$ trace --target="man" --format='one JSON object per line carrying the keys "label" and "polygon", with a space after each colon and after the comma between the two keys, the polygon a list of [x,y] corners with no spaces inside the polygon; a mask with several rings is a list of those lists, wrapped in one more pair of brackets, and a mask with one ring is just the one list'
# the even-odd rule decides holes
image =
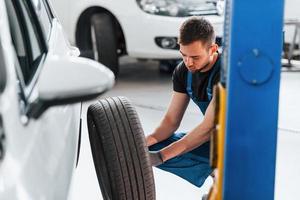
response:
{"label": "man", "polygon": [[[211,174],[212,170],[209,164],[209,142],[211,130],[214,128],[214,112],[215,104],[213,90],[213,86],[219,81],[220,73],[220,56],[218,52],[218,46],[215,42],[215,35],[214,30],[211,24],[203,18],[191,17],[184,22],[180,28],[179,40],[180,50],[183,60],[176,68],[173,74],[173,92],[170,104],[167,111],[160,124],[146,139],[150,154],[152,165],[169,172],[176,174],[196,186],[201,187],[207,177]],[[174,133],[180,124],[190,99],[192,99],[200,109],[205,118],[194,129],[187,133]]]}

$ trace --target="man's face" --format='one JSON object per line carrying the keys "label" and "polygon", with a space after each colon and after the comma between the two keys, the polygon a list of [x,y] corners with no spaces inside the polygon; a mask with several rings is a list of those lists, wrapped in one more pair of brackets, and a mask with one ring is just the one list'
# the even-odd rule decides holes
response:
{"label": "man's face", "polygon": [[184,45],[180,44],[180,52],[182,56],[184,62],[189,71],[193,72],[198,71],[198,70],[203,72],[208,70],[207,67],[211,61],[213,53],[216,51],[217,48],[214,43],[214,45],[202,44],[204,43],[200,41],[196,41],[186,45]]}

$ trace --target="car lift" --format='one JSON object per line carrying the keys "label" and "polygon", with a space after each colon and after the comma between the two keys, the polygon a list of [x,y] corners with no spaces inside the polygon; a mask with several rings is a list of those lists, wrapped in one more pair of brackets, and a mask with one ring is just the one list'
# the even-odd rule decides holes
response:
{"label": "car lift", "polygon": [[216,131],[213,135],[211,163],[216,170],[216,179],[208,197],[209,200],[273,200],[274,196],[277,130],[280,74],[281,66],[281,57],[283,38],[283,16],[284,4],[282,0],[253,0],[249,1],[239,0],[227,0],[224,30],[224,42],[222,76],[218,91],[219,104]]}

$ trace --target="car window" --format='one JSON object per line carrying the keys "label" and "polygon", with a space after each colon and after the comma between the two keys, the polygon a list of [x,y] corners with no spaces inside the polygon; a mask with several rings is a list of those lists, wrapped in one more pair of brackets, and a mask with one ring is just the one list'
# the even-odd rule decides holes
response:
{"label": "car window", "polygon": [[1,45],[1,40],[0,43],[0,94],[1,94],[5,87],[6,81],[6,73],[4,61],[3,48],[2,43]]}
{"label": "car window", "polygon": [[44,33],[47,39],[48,39],[50,35],[51,25],[52,18],[50,12],[48,5],[45,1],[46,0],[32,0],[34,8],[35,8],[36,13],[37,17],[39,20],[42,27]]}
{"label": "car window", "polygon": [[35,21],[36,17],[33,12],[31,12],[30,6],[27,1],[23,0],[18,1],[12,0],[6,0],[9,21],[10,25],[12,41],[14,46],[22,73],[25,84],[28,85],[33,77],[46,50],[45,45],[41,36],[39,32],[40,30]]}

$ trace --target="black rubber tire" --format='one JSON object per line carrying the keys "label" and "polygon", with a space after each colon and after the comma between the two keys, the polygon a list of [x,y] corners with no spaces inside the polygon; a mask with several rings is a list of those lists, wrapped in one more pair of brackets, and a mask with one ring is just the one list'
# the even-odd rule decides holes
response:
{"label": "black rubber tire", "polygon": [[94,30],[94,33],[90,33],[95,35],[96,46],[98,54],[98,61],[105,65],[106,66],[113,71],[116,77],[119,71],[119,66],[117,50],[117,40],[115,27],[115,23],[111,15],[110,15],[106,13],[96,13],[98,14],[94,14],[91,18],[91,29]]}
{"label": "black rubber tire", "polygon": [[95,167],[100,187],[104,200],[155,200],[155,187],[153,173],[143,131],[137,114],[134,108],[129,101],[129,100],[123,97],[114,97],[100,100],[88,108],[87,117],[89,135],[91,148]]}

